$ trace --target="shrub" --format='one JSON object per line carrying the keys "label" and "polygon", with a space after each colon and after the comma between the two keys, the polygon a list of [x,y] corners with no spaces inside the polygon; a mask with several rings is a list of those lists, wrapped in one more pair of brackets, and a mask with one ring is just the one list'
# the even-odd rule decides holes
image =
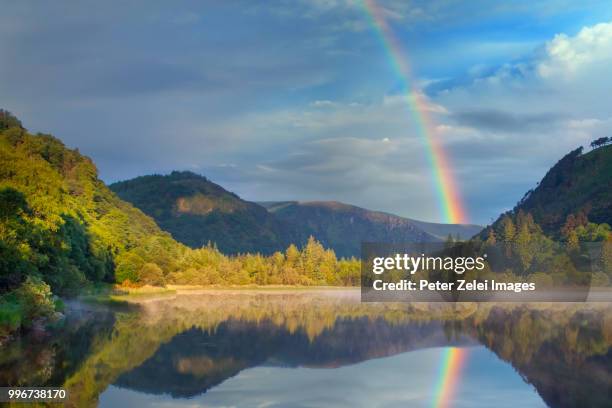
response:
{"label": "shrub", "polygon": [[50,286],[39,278],[34,276],[29,276],[25,281],[15,292],[17,299],[21,306],[24,318],[23,323],[27,325],[31,324],[34,319],[41,317],[51,317],[55,311],[55,306],[53,297]]}

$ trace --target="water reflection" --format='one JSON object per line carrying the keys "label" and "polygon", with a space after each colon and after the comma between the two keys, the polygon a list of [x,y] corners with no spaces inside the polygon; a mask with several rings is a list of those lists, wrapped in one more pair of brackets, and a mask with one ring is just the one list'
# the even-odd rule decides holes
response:
{"label": "water reflection", "polygon": [[218,291],[154,300],[142,300],[135,309],[113,311],[108,309],[75,311],[59,334],[40,339],[30,338],[9,346],[0,363],[1,383],[15,385],[62,385],[70,389],[72,406],[145,406],[149,405],[258,406],[434,406],[444,349],[452,346],[466,350],[467,359],[457,378],[457,389],[448,396],[449,407],[504,406],[599,407],[610,406],[612,399],[612,307],[607,304],[456,304],[361,304],[356,292],[236,292]]}
{"label": "water reflection", "polygon": [[[353,319],[339,318],[333,326],[311,340],[300,330],[293,333],[266,320],[259,322],[247,322],[231,319],[221,324],[213,331],[203,331],[199,329],[190,329],[174,337],[170,342],[163,344],[153,356],[138,367],[120,376],[115,384],[127,388],[148,393],[167,393],[175,397],[191,397],[202,393],[245,369],[262,365],[285,367],[335,368],[357,363],[374,358],[388,356],[429,347],[440,347],[449,343],[437,321],[416,325],[391,325],[381,319],[371,320],[360,318]],[[470,344],[469,340],[462,338],[451,343],[464,345]]]}
{"label": "water reflection", "polygon": [[[438,374],[437,364],[443,352],[442,348],[429,348],[378,359],[366,360],[356,364],[329,369],[302,367],[288,369],[281,366],[263,365],[246,369],[205,393],[190,399],[173,399],[168,395],[157,396],[121,386],[111,386],[101,397],[101,406],[111,407],[144,406],[172,404],[178,406],[225,406],[308,407],[330,406],[343,407],[432,407],[435,391],[432,386],[436,381]],[[517,375],[512,368],[499,360],[483,347],[469,348],[469,363],[465,367],[460,384],[449,407],[495,407],[499,408],[546,407],[536,392]]]}

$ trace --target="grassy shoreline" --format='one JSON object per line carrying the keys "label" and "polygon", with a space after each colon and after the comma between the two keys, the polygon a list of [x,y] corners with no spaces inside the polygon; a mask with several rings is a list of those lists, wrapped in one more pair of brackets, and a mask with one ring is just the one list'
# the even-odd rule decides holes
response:
{"label": "grassy shoreline", "polygon": [[164,287],[147,285],[139,287],[126,287],[119,285],[103,285],[78,296],[77,300],[100,303],[117,304],[138,300],[187,294],[194,295],[215,292],[223,292],[227,293],[256,291],[262,293],[274,293],[293,292],[297,291],[304,292],[317,292],[324,291],[329,292],[338,291],[336,292],[351,290],[358,291],[360,287],[350,286],[314,286],[292,285],[167,285]]}

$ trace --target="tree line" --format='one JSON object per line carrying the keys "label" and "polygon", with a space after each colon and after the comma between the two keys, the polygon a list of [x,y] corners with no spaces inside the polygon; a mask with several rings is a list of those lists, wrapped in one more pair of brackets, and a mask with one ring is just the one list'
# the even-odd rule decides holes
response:
{"label": "tree line", "polygon": [[329,285],[354,286],[360,283],[360,262],[356,258],[338,259],[332,249],[326,249],[314,238],[310,237],[306,245],[300,249],[292,243],[284,252],[278,251],[269,256],[250,253],[228,256],[220,252],[213,243],[198,249],[191,249],[182,247],[177,251],[168,250],[160,243],[150,243],[156,247],[153,258],[147,259],[140,249],[127,252],[117,258],[116,281],[126,286],[146,284],[160,286],[168,284],[219,285]]}

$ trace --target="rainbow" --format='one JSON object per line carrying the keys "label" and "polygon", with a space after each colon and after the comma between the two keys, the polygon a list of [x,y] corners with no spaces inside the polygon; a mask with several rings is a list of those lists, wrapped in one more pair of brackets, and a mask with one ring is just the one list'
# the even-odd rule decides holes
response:
{"label": "rainbow", "polygon": [[408,59],[385,19],[380,8],[376,5],[374,0],[363,0],[365,9],[388,55],[391,65],[399,79],[418,132],[424,141],[427,153],[428,163],[431,168],[443,220],[448,223],[458,223],[465,222],[467,218],[462,203],[455,181],[451,173],[451,165],[441,145],[436,137],[435,127],[428,113],[427,106],[422,95],[412,89],[410,85],[411,71]]}
{"label": "rainbow", "polygon": [[452,400],[458,383],[460,371],[467,356],[467,350],[465,349],[453,347],[447,347],[442,353],[442,359],[440,367],[439,377],[435,387],[432,408],[442,408],[449,407],[449,404]]}

